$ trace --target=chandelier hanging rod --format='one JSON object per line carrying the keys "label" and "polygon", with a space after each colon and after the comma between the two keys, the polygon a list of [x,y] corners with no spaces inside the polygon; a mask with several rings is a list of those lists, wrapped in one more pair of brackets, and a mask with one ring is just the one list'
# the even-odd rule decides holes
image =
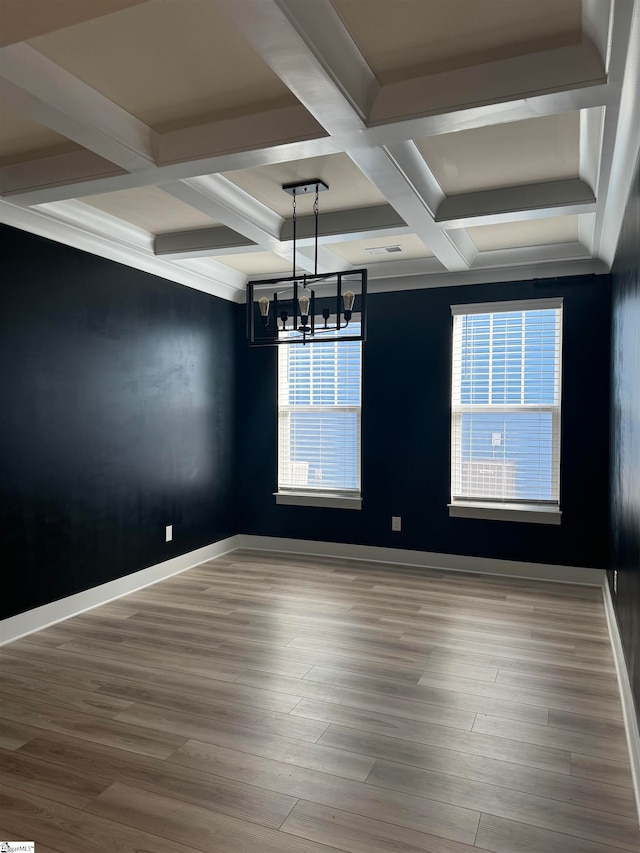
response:
{"label": "chandelier hanging rod", "polygon": [[314,208],[313,208],[315,224],[315,250],[314,273],[316,276],[318,272],[318,221],[319,217],[318,198],[319,193],[329,190],[328,186],[322,179],[314,178],[314,179],[298,182],[288,183],[281,186],[284,191],[292,196],[293,216],[292,220],[293,230],[293,266],[292,275],[295,276],[296,272],[296,253],[297,225],[297,215],[296,206],[297,198],[315,193]]}

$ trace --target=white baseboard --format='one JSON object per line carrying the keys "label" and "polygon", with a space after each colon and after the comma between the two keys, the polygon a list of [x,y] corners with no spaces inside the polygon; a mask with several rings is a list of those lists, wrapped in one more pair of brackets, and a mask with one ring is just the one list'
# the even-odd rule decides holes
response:
{"label": "white baseboard", "polygon": [[236,537],[238,541],[237,547],[255,550],[276,551],[313,556],[330,556],[350,559],[447,570],[516,577],[520,578],[594,586],[601,586],[605,575],[603,570],[570,566],[563,566],[515,561],[383,547],[240,534]]}
{"label": "white baseboard", "polygon": [[87,590],[8,618],[0,622],[0,646],[123,596],[234,550],[238,548],[237,536],[233,536],[206,546]]}
{"label": "white baseboard", "polygon": [[617,674],[630,759],[631,770],[639,822],[640,824],[640,733],[634,700],[627,668],[619,629],[614,609],[609,585],[605,576],[603,584],[603,596],[609,632]]}

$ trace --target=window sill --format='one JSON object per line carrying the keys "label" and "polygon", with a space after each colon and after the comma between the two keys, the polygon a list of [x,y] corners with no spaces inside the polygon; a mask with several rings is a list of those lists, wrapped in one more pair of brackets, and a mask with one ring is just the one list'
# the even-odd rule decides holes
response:
{"label": "window sill", "polygon": [[492,503],[478,502],[457,501],[448,504],[450,517],[458,517],[530,523],[561,525],[562,512],[557,508],[524,503],[520,504],[498,505]]}
{"label": "window sill", "polygon": [[285,492],[274,492],[277,504],[293,506],[309,506],[356,510],[361,510],[362,506],[362,501],[361,497],[346,496],[342,497],[331,494],[324,494],[320,493],[316,494]]}

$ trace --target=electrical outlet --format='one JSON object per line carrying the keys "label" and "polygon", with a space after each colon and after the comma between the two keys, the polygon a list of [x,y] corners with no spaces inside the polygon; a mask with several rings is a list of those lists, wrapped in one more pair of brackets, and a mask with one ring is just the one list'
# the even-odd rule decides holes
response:
{"label": "electrical outlet", "polygon": [[167,525],[165,529],[165,541],[168,542],[172,541],[173,537],[173,530],[172,525]]}
{"label": "electrical outlet", "polygon": [[618,575],[618,571],[614,569],[613,578],[613,590],[615,595],[617,595]]}
{"label": "electrical outlet", "polygon": [[397,516],[392,516],[392,522],[391,529],[396,532],[400,532],[402,528],[402,521],[401,517]]}

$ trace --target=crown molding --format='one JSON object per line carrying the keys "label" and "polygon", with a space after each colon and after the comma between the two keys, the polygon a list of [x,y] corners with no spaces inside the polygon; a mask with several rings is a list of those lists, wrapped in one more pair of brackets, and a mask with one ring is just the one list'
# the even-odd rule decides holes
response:
{"label": "crown molding", "polygon": [[204,274],[179,262],[166,261],[153,255],[152,236],[144,231],[105,214],[91,213],[91,207],[80,202],[68,201],[63,209],[52,210],[53,205],[39,208],[27,208],[0,199],[0,219],[3,223],[64,244],[155,275],[224,299],[236,302],[243,300],[246,277],[229,268],[211,261],[208,274]]}

